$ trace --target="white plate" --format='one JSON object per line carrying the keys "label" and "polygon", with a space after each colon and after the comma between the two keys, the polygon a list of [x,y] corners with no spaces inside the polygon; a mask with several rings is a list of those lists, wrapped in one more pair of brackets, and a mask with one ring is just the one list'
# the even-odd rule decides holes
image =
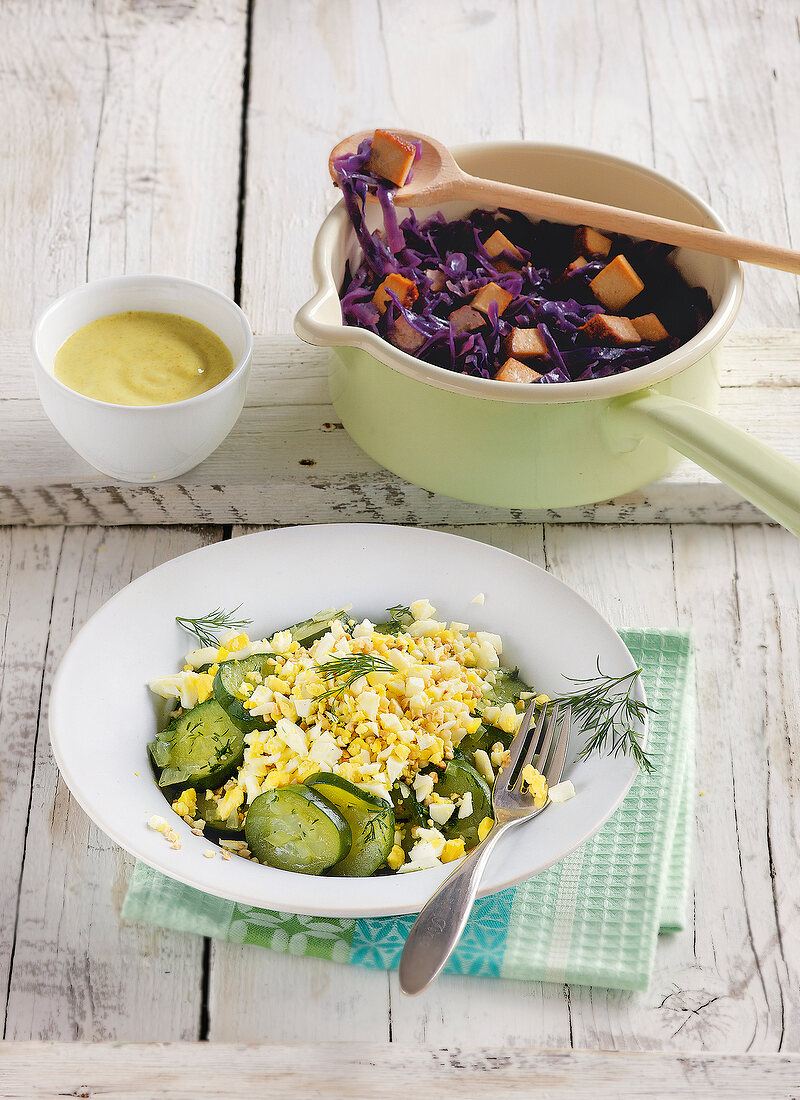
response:
{"label": "white plate", "polygon": [[[570,689],[563,676],[589,677],[599,656],[603,672],[620,676],[636,667],[628,650],[608,622],[575,592],[533,564],[496,548],[450,534],[388,525],[345,524],[297,527],[253,534],[202,548],[159,566],[114,595],[87,623],[71,643],[55,676],[48,721],[55,757],[72,794],[99,827],[126,850],[167,875],[206,892],[248,904],[310,915],[375,916],[417,912],[449,871],[445,868],[370,879],[321,878],[285,872],[238,859],[204,858],[210,841],[194,835],[172,810],[155,784],[145,749],[155,730],[154,706],[145,682],[181,668],[183,654],[196,644],[175,624],[175,615],[198,616],[215,607],[241,608],[242,616],[253,620],[252,635],[262,636],[324,608],[352,604],[355,613],[379,621],[385,608],[427,596],[442,617],[502,635],[504,664],[519,666],[522,678],[551,695]],[[605,822],[628,791],[637,770],[629,758],[593,755],[586,761],[575,758],[582,739],[578,733],[565,773],[576,786],[576,797],[547,811],[502,839],[488,867],[481,892],[486,895],[529,877],[567,855]],[[182,838],[179,852],[145,824],[154,812],[163,815]],[[481,591],[486,597],[484,606],[470,602]]]}

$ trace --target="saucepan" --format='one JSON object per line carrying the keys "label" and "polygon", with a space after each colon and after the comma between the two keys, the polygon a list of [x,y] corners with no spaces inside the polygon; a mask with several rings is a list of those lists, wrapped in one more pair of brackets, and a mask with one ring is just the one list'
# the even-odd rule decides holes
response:
{"label": "saucepan", "polygon": [[[690,284],[706,288],[714,309],[709,322],[688,343],[648,365],[612,377],[553,385],[517,384],[463,376],[423,362],[399,350],[371,332],[343,325],[338,294],[348,261],[357,267],[361,252],[341,201],[327,216],[317,236],[312,260],[317,292],[297,313],[294,330],[307,343],[334,348],[329,374],[331,398],[341,422],[354,441],[376,462],[414,484],[464,501],[520,509],[559,509],[593,503],[628,493],[665,475],[684,455],[708,470],[795,534],[800,536],[800,466],[714,414],[720,389],[720,345],[734,321],[742,296],[742,270],[735,261],[680,248],[671,258]],[[574,147],[532,143],[487,143],[454,149],[460,167],[471,174],[634,209],[724,231],[722,220],[701,198],[651,169],[608,155]],[[461,202],[441,205],[446,217],[462,217],[470,208]],[[380,225],[380,207],[368,204],[368,225]],[[435,213],[433,208],[419,208],[418,218]]]}

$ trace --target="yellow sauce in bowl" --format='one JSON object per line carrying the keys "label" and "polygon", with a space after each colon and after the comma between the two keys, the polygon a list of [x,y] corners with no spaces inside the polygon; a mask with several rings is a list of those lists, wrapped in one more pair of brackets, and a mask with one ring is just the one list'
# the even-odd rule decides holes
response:
{"label": "yellow sauce in bowl", "polygon": [[218,336],[203,324],[179,315],[159,312],[129,311],[99,318],[79,329],[65,341],[54,358],[54,375],[62,383],[86,396],[114,404],[145,406],[177,402],[200,394],[214,387],[230,374],[234,366],[230,350]]}

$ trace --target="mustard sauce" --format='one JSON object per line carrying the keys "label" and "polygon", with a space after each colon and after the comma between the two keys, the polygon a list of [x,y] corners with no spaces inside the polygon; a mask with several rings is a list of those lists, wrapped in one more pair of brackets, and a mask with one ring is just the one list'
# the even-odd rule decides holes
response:
{"label": "mustard sauce", "polygon": [[168,313],[129,311],[99,318],[77,330],[60,348],[54,359],[54,376],[70,388],[95,399],[115,404],[143,406],[177,402],[198,395],[214,387],[230,374],[234,366],[231,352],[220,338],[206,326],[182,316]]}

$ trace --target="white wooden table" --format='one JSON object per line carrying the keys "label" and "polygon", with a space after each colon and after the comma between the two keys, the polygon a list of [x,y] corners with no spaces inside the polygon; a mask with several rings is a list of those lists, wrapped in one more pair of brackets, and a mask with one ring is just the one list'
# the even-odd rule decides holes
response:
{"label": "white wooden table", "polygon": [[[795,0],[640,1],[424,0],[249,0],[1,0],[0,37],[0,524],[0,816],[4,849],[0,886],[0,998],[5,999],[4,1039],[56,1042],[0,1044],[0,1096],[22,1096],[155,1094],[118,1085],[141,1056],[127,1047],[60,1047],[66,1041],[270,1043],[268,1052],[147,1049],[171,1096],[191,1095],[190,1083],[242,1060],[242,1083],[268,1073],[278,1095],[385,1095],[376,1067],[415,1069],[395,1081],[435,1084],[442,1095],[504,1095],[545,1081],[550,1095],[633,1095],[691,1094],[791,1096],[800,1088],[800,550],[798,542],[690,465],[628,499],[555,516],[478,509],[424,493],[377,469],[341,432],[326,398],[323,357],[291,338],[292,313],[311,291],[310,252],[315,229],[335,199],[326,176],[327,150],[344,134],[380,123],[419,128],[452,143],[484,139],[538,139],[589,145],[652,165],[701,193],[737,231],[800,246],[800,8]],[[503,546],[545,566],[588,597],[618,625],[692,626],[699,676],[696,855],[687,930],[660,943],[651,989],[643,995],[445,976],[419,1000],[400,996],[396,976],[203,940],[119,921],[132,861],[89,823],[58,777],[46,734],[48,691],[54,669],[75,629],[119,587],[164,559],[254,526],[347,519],[431,524]],[[238,297],[260,338],[248,408],[225,446],[179,484],[139,490],[114,486],[75,457],[42,418],[27,369],[27,333],[36,314],[57,295],[90,277],[151,270],[193,276]],[[741,315],[726,357],[724,414],[799,458],[800,316],[797,279],[751,268]],[[353,1043],[288,1052],[282,1044]],[[596,1053],[535,1055],[527,1048]]]}

